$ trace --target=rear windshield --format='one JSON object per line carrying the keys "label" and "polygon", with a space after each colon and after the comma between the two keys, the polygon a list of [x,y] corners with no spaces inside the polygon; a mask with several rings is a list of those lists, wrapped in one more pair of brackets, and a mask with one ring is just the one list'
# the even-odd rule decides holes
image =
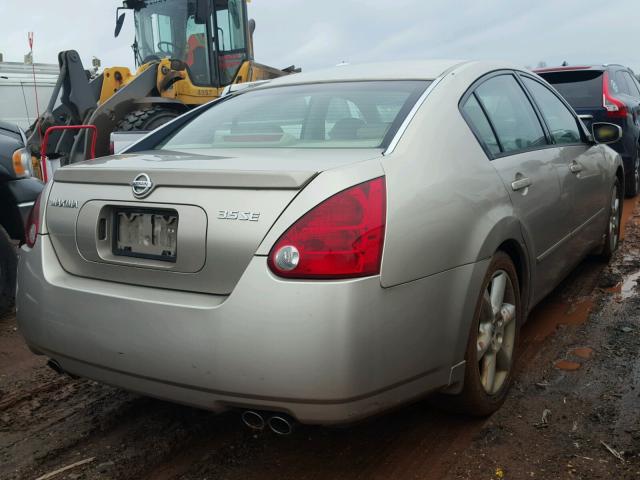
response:
{"label": "rear windshield", "polygon": [[585,108],[602,106],[603,101],[602,97],[603,93],[602,75],[603,71],[574,71],[539,73],[544,79],[555,87],[558,91],[570,104],[573,108]]}
{"label": "rear windshield", "polygon": [[214,105],[174,133],[157,148],[165,150],[181,150],[225,148],[366,148],[385,147],[423,91],[427,88],[429,81],[365,81],[284,86],[245,92]]}

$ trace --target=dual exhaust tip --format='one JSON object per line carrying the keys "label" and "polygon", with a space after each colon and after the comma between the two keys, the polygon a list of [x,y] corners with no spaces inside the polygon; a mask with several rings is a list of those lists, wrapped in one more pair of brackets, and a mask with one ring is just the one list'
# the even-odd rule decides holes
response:
{"label": "dual exhaust tip", "polygon": [[[263,412],[250,410],[242,411],[241,418],[245,426],[253,430],[262,431],[267,427],[274,433],[278,435],[285,436],[290,435],[294,430],[296,422],[289,416],[285,414]],[[48,359],[47,366],[59,374],[63,375],[67,373],[61,366],[57,360],[53,359]]]}
{"label": "dual exhaust tip", "polygon": [[242,411],[241,418],[245,426],[253,430],[261,431],[268,427],[274,434],[285,436],[289,435],[294,432],[295,425],[295,421],[289,416],[285,414],[260,412],[251,410]]}

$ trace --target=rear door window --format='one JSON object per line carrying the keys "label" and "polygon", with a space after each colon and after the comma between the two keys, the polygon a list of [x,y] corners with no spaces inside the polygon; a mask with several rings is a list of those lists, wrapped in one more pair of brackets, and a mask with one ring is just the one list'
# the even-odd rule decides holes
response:
{"label": "rear door window", "polygon": [[539,82],[528,77],[524,77],[523,82],[532,95],[540,110],[549,129],[553,142],[557,144],[574,144],[582,142],[580,131],[576,119],[572,113],[553,92]]}
{"label": "rear door window", "polygon": [[[624,75],[625,72],[621,70],[617,70],[613,76],[613,79],[611,83],[612,89],[615,94],[620,94],[631,95],[631,91],[627,83],[627,81]],[[612,77],[610,75],[610,80]]]}
{"label": "rear door window", "polygon": [[637,90],[640,92],[640,82],[639,84],[638,80],[634,74],[631,74],[631,77],[634,84]]}
{"label": "rear door window", "polygon": [[581,71],[545,72],[541,72],[540,76],[553,85],[556,90],[566,99],[573,108],[584,108],[601,107],[603,102],[603,87],[602,78],[603,72],[595,70],[583,70]]}
{"label": "rear door window", "polygon": [[527,150],[546,145],[547,141],[541,124],[528,98],[516,80],[513,75],[500,75],[491,78],[480,85],[475,92],[496,132],[503,153],[514,153]]}
{"label": "rear door window", "polygon": [[626,81],[628,88],[632,97],[640,97],[640,91],[637,86],[636,83],[632,77],[632,75],[627,71],[623,71],[623,75]]}
{"label": "rear door window", "polygon": [[475,95],[473,93],[465,103],[462,108],[464,114],[466,115],[467,119],[479,140],[480,140],[493,156],[502,153],[496,137],[489,122],[484,113]]}

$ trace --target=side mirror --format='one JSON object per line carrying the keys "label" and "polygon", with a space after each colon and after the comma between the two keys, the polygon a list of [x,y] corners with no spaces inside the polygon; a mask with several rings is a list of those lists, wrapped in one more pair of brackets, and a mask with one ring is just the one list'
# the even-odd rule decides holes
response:
{"label": "side mirror", "polygon": [[211,16],[211,0],[196,0],[196,4],[195,21],[196,24],[206,24]]}
{"label": "side mirror", "polygon": [[591,127],[594,141],[600,144],[610,144],[616,142],[622,138],[622,128],[619,126],[611,123],[597,122],[598,123],[593,123]]}
{"label": "side mirror", "polygon": [[123,13],[118,16],[116,22],[114,37],[118,37],[121,31],[125,19],[126,13],[123,12]]}

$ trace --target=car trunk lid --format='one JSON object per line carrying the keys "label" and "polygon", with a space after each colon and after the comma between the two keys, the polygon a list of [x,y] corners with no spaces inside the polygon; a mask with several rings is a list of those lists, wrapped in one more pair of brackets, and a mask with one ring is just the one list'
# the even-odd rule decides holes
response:
{"label": "car trunk lid", "polygon": [[[56,172],[46,211],[46,225],[58,258],[65,270],[74,275],[146,286],[225,295],[231,292],[269,229],[301,189],[323,170],[375,157],[380,153],[364,150],[329,154],[325,151],[290,152],[280,149],[271,153],[252,151],[217,152],[207,155],[176,152],[151,152],[107,157],[62,168]],[[131,183],[143,173],[151,185],[148,191],[135,195]]]}

